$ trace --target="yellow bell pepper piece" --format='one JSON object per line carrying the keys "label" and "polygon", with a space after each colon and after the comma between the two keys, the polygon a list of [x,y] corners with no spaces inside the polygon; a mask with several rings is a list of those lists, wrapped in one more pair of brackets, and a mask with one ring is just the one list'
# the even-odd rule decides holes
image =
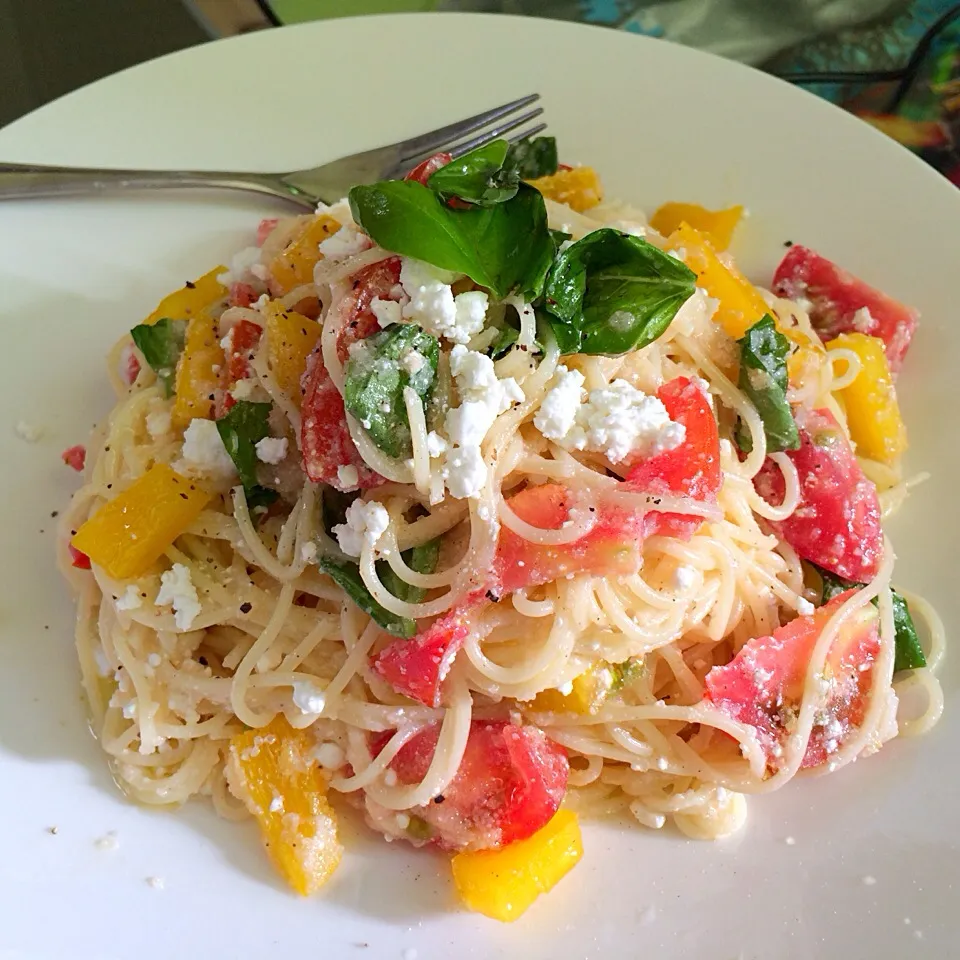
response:
{"label": "yellow bell pepper piece", "polygon": [[580,861],[583,851],[577,814],[561,808],[548,823],[532,836],[499,849],[459,853],[452,860],[454,881],[461,898],[468,908],[497,920],[509,922],[519,918],[540,894],[548,892]]}
{"label": "yellow bell pepper piece", "polygon": [[559,203],[566,204],[576,211],[582,212],[598,205],[603,200],[603,190],[598,174],[593,168],[584,166],[558,170],[555,174],[533,180],[529,183],[540,191],[545,197]]}
{"label": "yellow bell pepper piece", "polygon": [[102,507],[78,529],[71,542],[74,547],[87,555],[114,579],[125,580],[143,575],[174,541],[197,517],[213,496],[193,481],[176,473],[167,464],[157,463],[129,487]]}
{"label": "yellow bell pepper piece", "polygon": [[827,343],[827,350],[847,349],[853,351],[861,361],[861,369],[851,384],[838,392],[844,404],[851,438],[856,444],[859,455],[891,465],[908,447],[906,427],[900,413],[895,388],[881,338],[858,333],[844,333]]}
{"label": "yellow bell pepper piece", "polygon": [[699,205],[677,202],[668,202],[659,207],[650,220],[651,226],[664,237],[668,237],[678,229],[682,223],[686,223],[708,238],[716,250],[725,250],[730,244],[733,233],[742,216],[743,208],[740,204],[714,212]]}
{"label": "yellow bell pepper piece", "polygon": [[271,261],[268,268],[276,286],[276,292],[281,295],[286,293],[298,286],[312,282],[314,265],[323,257],[318,248],[319,244],[325,239],[338,231],[341,225],[334,219],[325,215],[319,215],[307,225],[303,231],[277,256]]}
{"label": "yellow bell pepper piece", "polygon": [[189,282],[183,287],[166,296],[157,307],[143,322],[148,325],[152,325],[162,318],[183,319],[190,320],[201,311],[225,297],[228,292],[227,288],[217,280],[217,276],[225,272],[227,267],[219,265],[193,282]]}
{"label": "yellow bell pepper piece", "polygon": [[214,412],[214,395],[220,384],[220,373],[226,362],[224,352],[219,343],[217,321],[208,314],[201,313],[191,318],[186,330],[184,349],[178,365],[175,384],[175,400],[172,412],[172,424],[179,429],[185,429],[193,418],[212,419]]}
{"label": "yellow bell pepper piece", "polygon": [[631,660],[621,664],[598,663],[572,680],[572,691],[568,694],[563,694],[560,690],[552,689],[541,691],[530,704],[530,709],[534,711],[569,712],[583,715],[596,713],[610,694],[614,693],[633,677],[642,664],[639,660]]}
{"label": "yellow bell pepper piece", "polygon": [[709,295],[719,301],[716,318],[730,336],[739,339],[754,324],[770,311],[759,292],[732,266],[728,267],[719,259],[709,239],[687,223],[683,223],[669,236],[667,248],[680,254],[684,261],[697,275],[697,285],[705,289]]}
{"label": "yellow bell pepper piece", "polygon": [[312,740],[306,731],[294,730],[281,714],[263,728],[249,730],[231,738],[226,772],[231,791],[240,798],[258,821],[265,847],[275,865],[293,889],[303,896],[313,893],[327,881],[341,861],[343,850],[338,838],[335,814],[327,801],[325,781],[311,754]]}
{"label": "yellow bell pepper piece", "polygon": [[266,305],[268,353],[268,365],[281,389],[299,408],[301,401],[300,380],[305,368],[307,359],[319,340],[321,333],[320,324],[292,310],[287,310],[278,301],[271,301]]}

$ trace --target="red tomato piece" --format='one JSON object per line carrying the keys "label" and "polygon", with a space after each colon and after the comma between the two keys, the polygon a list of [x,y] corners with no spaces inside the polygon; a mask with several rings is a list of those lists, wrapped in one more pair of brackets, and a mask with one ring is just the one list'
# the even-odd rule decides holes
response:
{"label": "red tomato piece", "polygon": [[222,386],[226,389],[239,380],[247,377],[250,372],[250,361],[260,341],[263,331],[262,326],[244,318],[236,323],[227,334],[225,352],[227,361],[225,370],[221,372]]}
{"label": "red tomato piece", "polygon": [[279,218],[262,218],[258,225],[256,236],[256,245],[261,248],[266,240],[276,227],[279,221]]}
{"label": "red tomato piece", "polygon": [[[531,725],[521,726],[504,721],[473,720],[463,756],[457,774],[440,797],[416,809],[416,814],[428,822],[433,832],[432,840],[444,849],[473,849],[496,848],[530,836],[547,823],[559,807],[566,793],[569,765],[564,749],[548,739],[540,729]],[[439,723],[423,729],[404,745],[390,764],[401,784],[415,784],[423,779],[433,758],[439,735]],[[384,741],[381,736],[375,749],[381,749]]]}
{"label": "red tomato piece", "polygon": [[237,307],[249,307],[259,299],[259,295],[253,286],[244,282],[237,282],[232,284],[229,289],[229,305]]}
{"label": "red tomato piece", "polygon": [[141,369],[141,365],[135,348],[132,344],[128,344],[121,353],[120,370],[121,379],[125,385],[129,387],[136,381]]}
{"label": "red tomato piece", "polygon": [[415,181],[425,185],[432,174],[452,161],[452,155],[444,152],[440,152],[426,159],[416,166],[405,175],[404,180],[411,181]]}
{"label": "red tomato piece", "polygon": [[805,298],[811,305],[809,309],[812,324],[824,341],[832,340],[841,333],[858,332],[878,337],[884,341],[886,354],[891,370],[895,374],[899,371],[919,320],[918,312],[878,291],[827,259],[803,246],[793,245],[784,257],[775,273],[773,287],[777,295],[796,300]]}
{"label": "red tomato piece", "polygon": [[68,544],[68,549],[71,559],[71,564],[74,568],[83,569],[91,569],[91,562],[89,556],[75,548],[72,544]]}
{"label": "red tomato piece", "polygon": [[[855,591],[851,590],[839,595],[811,615],[799,617],[768,636],[749,640],[728,665],[713,668],[706,676],[706,699],[731,718],[755,727],[771,768],[775,770],[781,765],[784,743],[793,727],[801,701],[811,653],[832,613]],[[820,766],[855,733],[863,721],[874,662],[880,649],[877,609],[869,603],[846,619],[828,653],[816,719],[802,762],[802,767]]]}
{"label": "red tomato piece", "polygon": [[75,445],[63,451],[61,457],[64,463],[73,469],[78,472],[82,472],[85,466],[86,450],[85,445]]}
{"label": "red tomato piece", "polygon": [[372,659],[372,668],[398,692],[431,707],[439,707],[442,701],[442,685],[458,653],[469,633],[468,615],[484,596],[482,592],[476,592],[460,605],[437,619],[412,639],[395,639]]}
{"label": "red tomato piece", "polygon": [[[796,510],[785,521],[769,522],[770,527],[804,558],[850,581],[868,581],[875,575],[883,556],[883,542],[878,495],[874,484],[863,475],[848,441],[831,413],[826,410],[807,411],[801,408],[795,411],[801,442],[799,450],[786,452],[799,474],[800,496]],[[782,504],[784,493],[783,475],[777,465],[768,459],[754,480],[757,492],[771,504]]]}
{"label": "red tomato piece", "polygon": [[[625,479],[630,488],[654,494],[683,495],[705,502],[715,502],[721,483],[718,425],[708,397],[701,385],[686,377],[678,377],[659,388],[658,395],[671,419],[685,426],[685,438],[683,444],[638,463],[631,468]],[[690,515],[661,513],[653,511],[646,516],[646,535],[662,535],[689,539],[702,523],[701,519]]]}
{"label": "red tomato piece", "polygon": [[[358,469],[360,489],[380,485],[384,480],[364,463],[349,434],[342,396],[331,379],[322,359],[322,349],[319,344],[308,360],[301,384],[303,390],[301,432],[301,447],[305,472],[312,481],[328,483],[338,489],[343,487],[338,477],[339,467],[352,465]],[[347,360],[349,346],[357,340],[366,338],[380,328],[370,306],[374,298],[391,299],[394,288],[399,282],[400,258],[392,257],[372,265],[357,273],[353,279],[353,290],[340,306],[344,320],[336,347],[341,361]]]}
{"label": "red tomato piece", "polygon": [[[503,595],[521,588],[550,582],[562,576],[587,572],[619,576],[635,573],[639,568],[644,528],[643,517],[619,506],[600,505],[595,508],[597,519],[592,529],[575,542],[558,545],[543,545],[528,541],[504,526],[501,530],[494,562],[494,592]],[[547,530],[559,529],[568,519],[576,501],[562,484],[552,483],[529,487],[509,498],[508,504],[521,520]]]}

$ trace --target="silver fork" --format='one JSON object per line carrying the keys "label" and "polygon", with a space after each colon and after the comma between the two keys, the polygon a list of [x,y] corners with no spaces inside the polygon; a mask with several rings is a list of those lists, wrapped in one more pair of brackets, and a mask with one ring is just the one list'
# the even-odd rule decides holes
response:
{"label": "silver fork", "polygon": [[343,197],[352,186],[387,179],[398,179],[420,162],[436,152],[445,151],[456,157],[511,132],[511,143],[546,130],[546,123],[529,124],[543,113],[541,106],[521,113],[538,99],[540,94],[532,94],[501,106],[410,139],[336,160],[312,169],[281,173],[226,172],[220,171],[158,171],[60,167],[20,164],[0,164],[0,199],[14,199],[73,196],[113,190],[196,187],[233,189],[269,194],[312,209],[319,201],[329,203]]}

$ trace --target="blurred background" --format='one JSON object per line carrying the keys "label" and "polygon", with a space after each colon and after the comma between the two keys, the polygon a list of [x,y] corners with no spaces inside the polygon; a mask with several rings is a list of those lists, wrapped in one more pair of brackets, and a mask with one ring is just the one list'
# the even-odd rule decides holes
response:
{"label": "blurred background", "polygon": [[472,11],[548,17],[588,23],[685,44],[757,66],[799,84],[857,114],[927,160],[960,186],[960,4],[939,0],[595,0],[0,0],[0,125],[100,77],[166,53],[219,38],[313,20],[389,12]]}

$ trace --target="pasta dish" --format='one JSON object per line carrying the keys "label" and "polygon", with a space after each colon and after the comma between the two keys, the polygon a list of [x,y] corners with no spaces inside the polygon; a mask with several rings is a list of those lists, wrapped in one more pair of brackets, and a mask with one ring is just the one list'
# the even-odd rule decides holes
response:
{"label": "pasta dish", "polygon": [[929,603],[897,588],[893,548],[882,527],[913,486],[900,465],[908,441],[895,390],[918,315],[807,247],[789,243],[774,277],[758,287],[741,275],[727,249],[743,211],[668,202],[651,215],[605,199],[593,169],[558,164],[555,141],[542,138],[429,158],[402,180],[363,185],[313,215],[261,221],[255,244],[168,296],[112,348],[107,364],[118,402],[87,443],[63,453],[84,479],[61,518],[59,560],[78,601],[76,645],[95,730],[122,790],[141,804],[175,805],[202,794],[227,818],[254,817],[269,855],[295,891],[313,893],[341,860],[336,807],[351,804],[384,837],[446,852],[463,903],[498,920],[512,920],[581,858],[580,818],[609,813],[704,840],[724,837],[745,825],[748,797],[777,789],[805,771],[833,772],[900,735],[927,731],[943,709],[936,673],[944,631]]}

